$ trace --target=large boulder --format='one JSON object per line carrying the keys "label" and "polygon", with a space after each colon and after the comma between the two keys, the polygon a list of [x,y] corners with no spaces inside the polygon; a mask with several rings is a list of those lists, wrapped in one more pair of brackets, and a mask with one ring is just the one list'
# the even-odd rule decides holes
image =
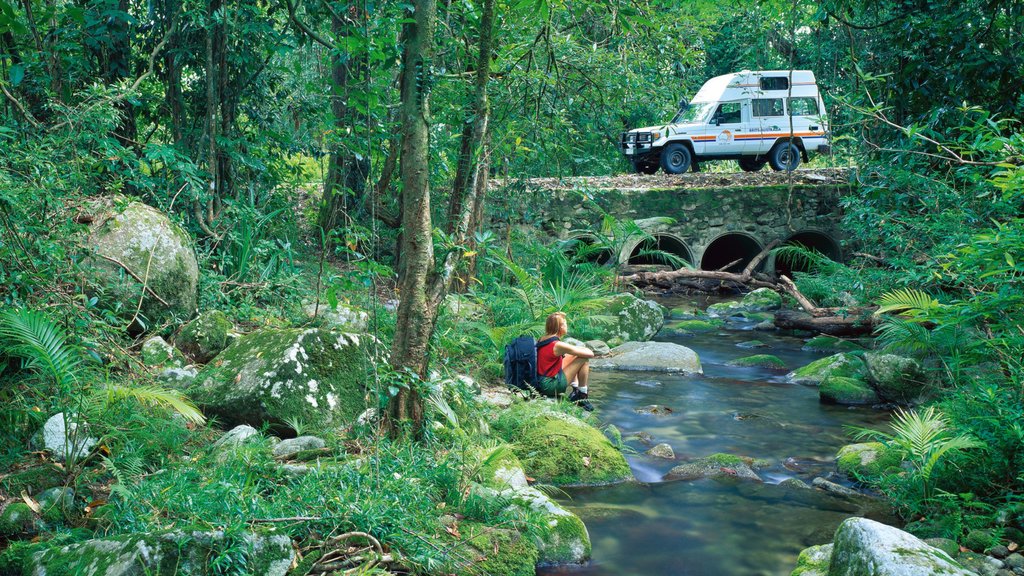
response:
{"label": "large boulder", "polygon": [[856,355],[849,353],[840,353],[817,360],[786,375],[787,379],[793,383],[809,385],[819,385],[828,377],[833,375],[847,377],[858,377],[864,366],[863,361]]}
{"label": "large boulder", "polygon": [[665,476],[665,480],[682,480],[687,481],[703,479],[715,479],[736,478],[761,482],[760,477],[753,471],[751,464],[754,460],[728,454],[719,453],[709,456],[695,459],[672,468]]}
{"label": "large boulder", "polygon": [[922,366],[914,359],[891,354],[865,353],[864,358],[867,369],[868,377],[873,384],[882,398],[889,401],[901,403],[908,403],[914,401],[924,390],[925,376]]}
{"label": "large boulder", "polygon": [[143,280],[148,289],[143,296],[141,312],[151,325],[166,322],[176,318],[184,319],[193,316],[197,307],[199,270],[191,238],[183,229],[158,210],[142,203],[118,196],[98,203],[93,207],[99,214],[90,226],[88,243],[93,253],[83,260],[83,265],[90,273],[90,281],[104,293],[103,302],[108,303],[127,319],[133,316],[143,291]]}
{"label": "large boulder", "polygon": [[321,319],[326,326],[330,328],[352,332],[364,332],[368,330],[370,318],[369,314],[365,311],[338,301],[333,308],[329,303],[322,302],[318,304],[312,303],[305,305],[304,310],[308,316]]}
{"label": "large boulder", "polygon": [[819,397],[822,402],[849,406],[866,405],[872,405],[879,402],[879,398],[875,390],[867,383],[857,378],[832,375],[825,378],[821,383],[819,389]]}
{"label": "large boulder", "polygon": [[199,373],[188,394],[209,414],[217,417],[226,425],[246,424],[259,428],[267,423],[277,428],[286,427],[290,421],[298,421],[309,427],[337,427],[353,423],[366,407],[366,391],[364,387],[371,364],[370,346],[373,336],[352,334],[322,329],[262,329],[238,338]]}
{"label": "large boulder", "polygon": [[763,312],[777,310],[781,307],[782,301],[780,294],[768,288],[759,288],[747,294],[739,301],[722,302],[710,305],[707,309],[707,314],[712,317],[725,317],[734,316],[740,313]]}
{"label": "large boulder", "polygon": [[796,567],[793,571],[790,576],[827,576],[831,559],[833,548],[832,544],[813,546],[804,550],[799,554]]}
{"label": "large boulder", "polygon": [[538,565],[580,564],[589,559],[591,551],[590,537],[584,524],[576,515],[563,508],[542,492],[528,485],[523,466],[512,448],[508,444],[483,450],[477,455],[480,462],[476,478],[480,482],[476,487],[477,493],[491,499],[496,499],[509,507],[518,509],[523,513],[539,516],[541,520],[537,546],[539,550]]}
{"label": "large boulder", "polygon": [[898,468],[902,461],[901,455],[898,450],[890,448],[878,441],[845,445],[840,449],[836,457],[836,464],[839,471],[849,477],[857,479],[875,477],[892,468]]}
{"label": "large boulder", "polygon": [[632,473],[622,453],[596,428],[580,419],[554,409],[551,402],[534,401],[518,403],[504,412],[494,424],[495,431],[512,445],[527,474],[541,482],[562,486],[593,485],[609,484],[633,479]]}
{"label": "large boulder", "polygon": [[846,520],[839,527],[835,535],[828,576],[932,576],[936,575],[951,576],[976,576],[973,572],[964,569],[944,552],[901,530],[869,519],[853,517]]}
{"label": "large boulder", "polygon": [[229,545],[244,561],[244,566],[236,566],[247,574],[259,576],[284,576],[292,564],[294,553],[290,537],[283,534],[267,535],[245,534],[228,540],[222,531],[174,530],[165,532],[133,534],[95,539],[67,545],[50,547],[28,554],[22,561],[24,574],[93,574],[105,576],[195,576],[217,574],[209,560]]}
{"label": "large boulder", "polygon": [[594,370],[621,370],[644,371],[679,372],[695,374],[703,373],[698,355],[691,349],[678,344],[659,342],[628,342],[622,345],[612,349],[607,357],[598,358],[590,361],[590,367]]}
{"label": "large boulder", "polygon": [[153,336],[144,341],[141,350],[142,360],[145,365],[155,368],[183,368],[188,362],[184,355],[177,349],[166,341],[160,336]]}
{"label": "large boulder", "polygon": [[227,347],[230,341],[230,334],[234,328],[232,323],[225,313],[218,310],[210,310],[204,312],[183,326],[175,338],[175,345],[197,362],[206,364]]}
{"label": "large boulder", "polygon": [[663,327],[665,314],[663,306],[652,300],[643,300],[632,295],[623,293],[612,298],[607,308],[602,314],[614,318],[614,322],[592,326],[586,337],[603,340],[610,345],[617,345],[625,342],[650,340]]}
{"label": "large boulder", "polygon": [[97,439],[89,436],[88,425],[74,414],[59,413],[50,417],[44,424],[42,428],[33,438],[33,445],[40,449],[49,451],[54,460],[61,462],[80,459],[88,455],[97,442]]}

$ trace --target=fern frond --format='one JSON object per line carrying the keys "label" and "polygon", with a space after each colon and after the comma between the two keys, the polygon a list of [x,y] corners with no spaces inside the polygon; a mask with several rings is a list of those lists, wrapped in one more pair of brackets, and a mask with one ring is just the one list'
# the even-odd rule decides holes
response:
{"label": "fern frond", "polygon": [[841,265],[832,260],[820,252],[798,244],[786,244],[773,249],[770,253],[774,255],[776,260],[787,264],[792,268],[813,271],[827,272],[832,271]]}
{"label": "fern frond", "polygon": [[878,341],[882,348],[901,350],[909,352],[925,352],[932,349],[932,333],[920,323],[897,317],[886,317],[878,326],[875,331]]}
{"label": "fern frond", "polygon": [[920,290],[909,288],[904,288],[883,294],[878,300],[879,308],[874,315],[878,315],[888,312],[908,312],[918,314],[926,314],[942,308],[942,304],[925,292]]}
{"label": "fern frond", "polygon": [[44,313],[30,310],[11,310],[0,313],[0,355],[21,359],[24,368],[41,372],[51,378],[65,391],[77,382],[76,371],[83,357],[80,349],[68,343],[66,332],[47,317]]}
{"label": "fern frond", "polygon": [[441,390],[436,390],[427,397],[428,403],[438,412],[443,415],[450,425],[454,428],[459,428],[459,420],[457,415],[443,396]]}
{"label": "fern frond", "polygon": [[145,406],[154,406],[169,409],[177,413],[190,422],[197,424],[205,423],[205,418],[198,408],[179,391],[152,385],[129,386],[115,383],[110,383],[98,390],[98,394],[105,394],[106,403],[113,403],[120,400],[131,399]]}

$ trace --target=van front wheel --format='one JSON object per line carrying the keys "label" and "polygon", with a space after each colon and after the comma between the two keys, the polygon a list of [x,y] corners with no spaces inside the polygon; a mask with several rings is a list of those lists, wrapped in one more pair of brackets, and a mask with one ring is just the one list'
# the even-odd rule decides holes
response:
{"label": "van front wheel", "polygon": [[785,141],[779,141],[769,153],[769,162],[773,170],[778,171],[792,171],[797,168],[801,161],[799,150],[796,145],[791,142]]}
{"label": "van front wheel", "polygon": [[692,160],[692,154],[687,146],[681,143],[673,143],[668,145],[663,149],[661,157],[661,168],[668,174],[681,174],[686,172],[690,167]]}

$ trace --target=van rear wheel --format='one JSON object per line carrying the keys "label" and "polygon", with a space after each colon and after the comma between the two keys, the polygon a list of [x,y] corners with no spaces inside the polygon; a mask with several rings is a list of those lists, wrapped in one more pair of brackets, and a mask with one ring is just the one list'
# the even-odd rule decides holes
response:
{"label": "van rear wheel", "polygon": [[772,149],[769,153],[769,162],[773,170],[778,171],[794,171],[799,165],[801,160],[799,150],[796,145],[788,141],[779,141]]}
{"label": "van rear wheel", "polygon": [[680,174],[684,173],[689,169],[693,159],[692,154],[686,145],[677,142],[667,145],[662,151],[660,164],[662,169],[668,174]]}
{"label": "van rear wheel", "polygon": [[756,172],[761,170],[769,160],[767,158],[760,156],[743,156],[738,161],[739,167],[746,172]]}

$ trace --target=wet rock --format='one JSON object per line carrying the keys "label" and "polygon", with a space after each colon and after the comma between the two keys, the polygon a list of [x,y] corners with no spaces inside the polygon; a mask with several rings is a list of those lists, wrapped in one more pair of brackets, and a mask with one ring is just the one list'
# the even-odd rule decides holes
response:
{"label": "wet rock", "polygon": [[609,354],[611,349],[608,344],[601,340],[589,340],[584,342],[584,346],[588,348],[594,352],[596,356],[603,356]]}
{"label": "wet rock", "polygon": [[769,347],[769,345],[759,340],[750,340],[736,344],[737,347],[750,349],[755,348],[765,348]]}
{"label": "wet rock", "polygon": [[868,377],[880,396],[885,400],[900,403],[909,403],[917,399],[923,391],[926,378],[922,367],[916,360],[891,354],[865,353],[864,358],[867,367]]}
{"label": "wet rock", "polygon": [[928,538],[923,541],[931,546],[944,552],[952,558],[954,558],[960,553],[959,545],[953,540],[946,538]]}
{"label": "wet rock", "polygon": [[228,346],[230,340],[229,336],[233,329],[233,325],[227,315],[218,310],[210,310],[202,313],[197,317],[183,326],[175,338],[175,344],[190,357],[200,363],[207,363]]}
{"label": "wet rock", "polygon": [[645,406],[634,408],[634,412],[638,414],[657,415],[667,415],[673,413],[673,409],[669,407],[661,405],[649,405]]}
{"label": "wet rock", "polygon": [[187,364],[187,360],[183,354],[178,350],[159,336],[152,336],[144,341],[141,351],[143,363],[147,366],[156,368],[167,367],[179,369]]}
{"label": "wet rock", "polygon": [[649,340],[664,326],[664,310],[662,306],[653,300],[642,300],[630,294],[619,294],[611,300],[606,310],[599,312],[600,314],[615,317],[616,323],[594,326],[589,336],[612,345],[627,342],[641,342]]}
{"label": "wet rock", "polygon": [[662,382],[655,380],[640,380],[635,382],[636,385],[647,388],[656,388],[662,386]]}
{"label": "wet rock", "polygon": [[944,552],[930,546],[907,532],[864,518],[849,518],[842,523],[836,533],[828,576],[932,576],[938,574],[953,576],[972,576],[971,572],[962,568]]}
{"label": "wet rock", "polygon": [[797,562],[797,566],[791,574],[791,576],[828,576],[829,569],[833,552],[833,544],[825,544],[827,545],[813,546],[802,551],[798,557]]}
{"label": "wet rock", "polygon": [[668,459],[670,460],[675,459],[675,455],[671,446],[666,443],[662,443],[656,445],[645,452],[646,454],[657,458]]}
{"label": "wet rock", "polygon": [[716,332],[725,326],[725,322],[720,319],[693,319],[689,320],[683,320],[666,325],[663,333],[667,334],[671,331],[682,336],[691,335],[695,333],[703,333]]}
{"label": "wet rock", "polygon": [[595,359],[589,363],[592,370],[624,370],[678,372],[697,374],[703,373],[697,353],[687,347],[676,344],[660,342],[628,342],[613,349],[608,357]]}
{"label": "wet rock", "polygon": [[870,405],[877,404],[880,400],[874,389],[868,384],[859,379],[834,375],[830,375],[822,382],[819,389],[819,395],[822,402],[844,405]]}
{"label": "wet rock", "polygon": [[840,472],[852,478],[858,479],[872,477],[876,477],[888,469],[901,466],[902,458],[898,451],[887,447],[879,441],[845,445],[838,452],[836,458],[837,467]]}
{"label": "wet rock", "polygon": [[33,438],[33,444],[40,449],[49,451],[54,459],[59,462],[64,462],[70,459],[77,460],[86,456],[97,443],[97,439],[90,437],[88,426],[83,422],[79,421],[75,415],[71,414],[65,417],[65,413],[58,413],[48,419],[41,429]]}
{"label": "wet rock", "polygon": [[755,325],[753,329],[756,331],[770,332],[776,330],[776,328],[773,321],[764,321]]}
{"label": "wet rock", "polygon": [[257,427],[269,424],[274,427],[287,428],[289,421],[299,420],[312,427],[339,427],[351,424],[365,408],[367,391],[364,387],[369,377],[373,336],[337,332],[324,329],[262,329],[241,337],[235,341],[200,372],[188,393],[205,411],[229,425],[246,424]]}
{"label": "wet rock", "polygon": [[1024,555],[1017,553],[1013,553],[1004,558],[1004,565],[1009,568],[1015,570],[1024,569]]}
{"label": "wet rock", "polygon": [[[209,559],[215,556],[227,545],[224,533],[219,531],[209,532],[182,530],[172,530],[167,532],[141,533],[89,540],[64,546],[55,546],[31,554],[26,561],[25,574],[101,574],[105,576],[134,576],[143,574],[155,576],[171,576],[177,574],[209,574]],[[292,563],[294,556],[291,540],[287,535],[261,535],[245,533],[232,536],[232,549],[239,551],[239,569],[254,576],[285,576]]]}
{"label": "wet rock", "polygon": [[855,342],[838,338],[833,336],[821,335],[808,340],[802,348],[802,350],[816,352],[828,353],[860,351],[865,349]]}
{"label": "wet rock", "polygon": [[778,483],[780,485],[778,486],[792,489],[807,490],[813,489],[812,487],[802,480],[798,478],[788,478]]}
{"label": "wet rock", "polygon": [[641,443],[648,446],[652,445],[655,442],[652,434],[643,431],[633,433],[632,437],[637,439]]}
{"label": "wet rock", "polygon": [[758,354],[732,360],[727,364],[732,366],[747,367],[759,367],[777,370],[786,370],[785,362],[776,356],[768,354]]}
{"label": "wet rock", "polygon": [[[104,302],[110,302],[119,314],[128,318],[133,316],[139,302],[139,296],[143,295],[141,311],[150,326],[160,324],[176,318],[186,319],[196,312],[198,293],[198,265],[190,236],[161,212],[140,202],[130,201],[121,195],[96,202],[93,208],[99,214],[90,226],[88,243],[98,256],[86,258],[83,263],[91,282],[104,288]],[[132,276],[144,279],[151,292],[142,290],[142,284]],[[130,275],[124,268],[131,270]],[[154,292],[160,299],[153,297]]]}
{"label": "wet rock", "polygon": [[847,498],[866,498],[863,494],[857,491],[832,482],[821,477],[816,477],[812,482],[813,486],[835,495]]}
{"label": "wet rock", "polygon": [[299,437],[283,440],[272,448],[272,454],[275,458],[282,459],[286,459],[303,451],[318,450],[326,447],[326,442],[320,438],[313,436],[297,436]]}
{"label": "wet rock", "polygon": [[864,368],[863,361],[855,355],[848,353],[839,353],[813,362],[788,374],[786,379],[793,383],[809,385],[818,385],[828,377],[833,375],[847,377],[856,377]]}
{"label": "wet rock", "polygon": [[695,480],[707,478],[717,479],[728,478],[738,478],[748,480],[760,481],[760,477],[751,469],[750,464],[751,460],[732,455],[719,453],[706,457],[696,459],[677,466],[670,470],[665,476],[665,480]]}
{"label": "wet rock", "polygon": [[1011,554],[1007,546],[1001,545],[997,545],[986,551],[986,554],[995,558],[1000,559],[1004,559]]}
{"label": "wet rock", "polygon": [[734,316],[742,312],[765,312],[780,309],[782,301],[781,296],[770,288],[760,288],[747,294],[739,301],[723,302],[711,305],[707,309],[708,315],[712,317],[725,317]]}

